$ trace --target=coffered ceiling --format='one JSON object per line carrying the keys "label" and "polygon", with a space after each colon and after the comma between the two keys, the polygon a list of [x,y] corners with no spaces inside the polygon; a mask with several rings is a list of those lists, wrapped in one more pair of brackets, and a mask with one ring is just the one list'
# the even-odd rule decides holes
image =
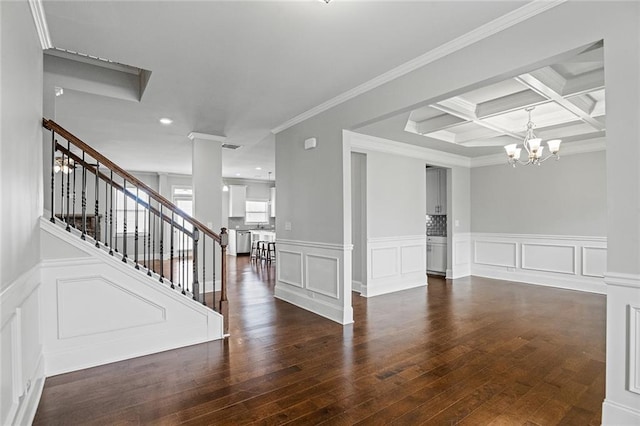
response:
{"label": "coffered ceiling", "polygon": [[[533,107],[532,118],[536,135],[544,140],[561,138],[564,144],[605,136],[605,103],[603,47],[602,43],[596,43],[575,56],[563,61],[541,68],[413,110],[406,120],[404,130],[422,137],[463,147],[498,147],[523,141],[528,119],[526,108]],[[466,154],[473,157],[488,152],[469,149]]]}

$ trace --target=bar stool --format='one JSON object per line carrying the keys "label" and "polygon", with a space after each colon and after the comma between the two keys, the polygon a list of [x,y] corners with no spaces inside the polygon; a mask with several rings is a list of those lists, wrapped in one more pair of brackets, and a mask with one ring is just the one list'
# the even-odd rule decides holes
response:
{"label": "bar stool", "polygon": [[263,241],[258,241],[258,258],[261,260],[266,260],[267,256],[267,242]]}
{"label": "bar stool", "polygon": [[251,260],[255,259],[256,261],[258,260],[260,256],[259,243],[258,241],[253,241],[251,247],[250,258]]}
{"label": "bar stool", "polygon": [[268,242],[267,245],[267,254],[266,258],[267,262],[270,262],[276,258],[276,253],[275,242]]}

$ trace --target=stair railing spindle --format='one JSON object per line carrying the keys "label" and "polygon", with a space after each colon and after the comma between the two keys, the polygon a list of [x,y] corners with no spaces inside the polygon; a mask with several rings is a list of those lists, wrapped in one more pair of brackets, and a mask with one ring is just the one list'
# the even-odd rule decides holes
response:
{"label": "stair railing spindle", "polygon": [[122,238],[123,242],[123,254],[122,261],[125,262],[127,261],[127,241],[128,237],[127,230],[127,200],[128,198],[126,193],[127,191],[126,186],[127,180],[126,182],[126,178],[123,182],[123,209],[124,213],[123,218],[123,234]]}
{"label": "stair railing spindle", "polygon": [[[113,231],[114,233],[113,224],[113,170],[110,173],[110,189],[109,194],[110,198],[109,209],[109,225],[110,231],[109,235],[110,241],[110,249],[109,254],[113,256],[114,253],[113,248]],[[116,236],[117,239],[117,233]]]}
{"label": "stair railing spindle", "polygon": [[198,300],[199,294],[198,269],[197,271],[198,259],[198,249],[199,231],[196,227],[193,230],[193,252],[192,256],[193,268],[193,281],[192,285],[193,297],[194,300]]}
{"label": "stair railing spindle", "polygon": [[99,248],[100,247],[99,240],[100,223],[99,218],[99,171],[100,165],[99,161],[96,162],[95,185],[95,193],[94,226],[94,234],[95,246]]}
{"label": "stair railing spindle", "polygon": [[170,245],[170,266],[171,288],[175,290],[174,280],[175,282],[174,269],[174,232],[175,234],[174,225],[174,213],[172,210],[171,218],[171,222]]}
{"label": "stair railing spindle", "polygon": [[82,173],[83,171],[82,178],[82,198],[81,202],[82,206],[82,217],[81,222],[82,230],[81,239],[86,241],[86,208],[87,204],[86,191],[87,178],[86,174],[87,174],[85,158],[85,153],[83,150],[82,155]]}
{"label": "stair railing spindle", "polygon": [[51,133],[51,144],[52,142],[51,155],[51,197],[50,206],[51,212],[50,222],[55,223],[55,213],[54,209],[55,207],[54,203],[55,193],[55,154],[57,142],[55,139],[55,133],[53,130]]}
{"label": "stair railing spindle", "polygon": [[134,213],[135,211],[134,228],[134,258],[135,268],[139,270],[138,255],[138,247],[139,249],[138,241],[138,237],[139,237],[138,233],[139,229],[138,228],[138,216],[139,194],[139,189],[140,188],[136,187],[136,193],[135,206]]}
{"label": "stair railing spindle", "polygon": [[164,282],[164,214],[162,211],[162,204],[160,204],[160,282]]}
{"label": "stair railing spindle", "polygon": [[[67,221],[66,229],[69,233],[71,229],[70,202],[70,185],[71,177],[67,174],[67,186],[66,205]],[[72,161],[68,155],[67,160],[67,173],[71,173],[70,165]],[[67,140],[67,152],[70,152],[70,142],[71,141]],[[64,160],[63,163],[63,169],[62,173],[64,174]]]}

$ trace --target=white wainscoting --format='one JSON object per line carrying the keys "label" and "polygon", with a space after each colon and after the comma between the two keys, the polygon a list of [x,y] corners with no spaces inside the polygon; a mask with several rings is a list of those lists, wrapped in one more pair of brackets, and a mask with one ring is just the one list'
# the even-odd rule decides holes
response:
{"label": "white wainscoting", "polygon": [[[446,279],[455,279],[471,275],[471,233],[455,233],[452,237],[452,246],[451,253],[452,259],[451,264],[451,269],[447,269],[446,274]],[[446,256],[450,256],[448,252]]]}
{"label": "white wainscoting", "polygon": [[0,295],[1,308],[0,339],[1,362],[0,371],[2,394],[0,410],[0,424],[30,424],[34,418],[44,384],[44,364],[40,322],[41,280],[39,265],[29,270],[8,286]]}
{"label": "white wainscoting", "polygon": [[472,275],[590,292],[606,294],[606,287],[603,279],[606,266],[606,237],[587,237],[548,235],[471,233],[469,242],[472,255],[470,273]]}
{"label": "white wainscoting", "polygon": [[640,305],[629,305],[628,307],[629,339],[629,371],[628,375],[629,391],[640,394]]}
{"label": "white wainscoting", "polygon": [[602,409],[602,425],[640,425],[640,274],[619,273],[607,271],[605,278],[607,286],[607,328],[606,332],[607,342],[607,388],[614,390],[607,393]]}
{"label": "white wainscoting", "polygon": [[44,352],[47,376],[71,371],[222,338],[222,316],[208,308],[170,288],[169,282],[162,283],[112,257],[102,250],[97,250],[61,229],[45,221],[41,223],[42,232],[54,237],[41,239],[47,244],[53,244],[57,246],[72,245],[85,252],[87,256],[76,258],[43,259],[40,266],[42,274],[41,295]]}
{"label": "white wainscoting", "polygon": [[427,281],[426,274],[426,235],[414,235],[410,236],[375,238],[369,238],[367,242],[367,285],[361,285],[361,296],[369,297],[426,285]]}
{"label": "white wainscoting", "polygon": [[[352,247],[335,244],[319,243],[291,240],[277,240],[276,247],[276,263],[277,281],[275,289],[275,297],[342,324],[347,324],[353,322],[353,315],[351,303],[351,253]],[[348,282],[344,277],[349,277]]]}

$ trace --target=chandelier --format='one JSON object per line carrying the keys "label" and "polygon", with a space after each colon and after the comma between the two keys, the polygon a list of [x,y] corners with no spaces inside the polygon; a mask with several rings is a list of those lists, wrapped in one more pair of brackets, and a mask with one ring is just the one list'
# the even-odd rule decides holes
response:
{"label": "chandelier", "polygon": [[62,171],[62,173],[67,174],[72,173],[75,168],[75,164],[73,160],[69,158],[55,157],[53,168],[55,173]]}
{"label": "chandelier", "polygon": [[522,147],[518,147],[518,144],[511,144],[504,147],[508,157],[508,162],[515,168],[516,164],[527,165],[531,164],[535,165],[539,165],[543,162],[552,157],[559,159],[559,150],[561,139],[555,139],[547,141],[548,152],[550,153],[543,157],[544,146],[541,145],[542,140],[536,137],[533,131],[534,124],[531,120],[531,112],[535,107],[529,107],[524,110],[528,112],[528,121],[526,127],[526,133],[522,144],[529,157],[524,162],[520,159]]}

